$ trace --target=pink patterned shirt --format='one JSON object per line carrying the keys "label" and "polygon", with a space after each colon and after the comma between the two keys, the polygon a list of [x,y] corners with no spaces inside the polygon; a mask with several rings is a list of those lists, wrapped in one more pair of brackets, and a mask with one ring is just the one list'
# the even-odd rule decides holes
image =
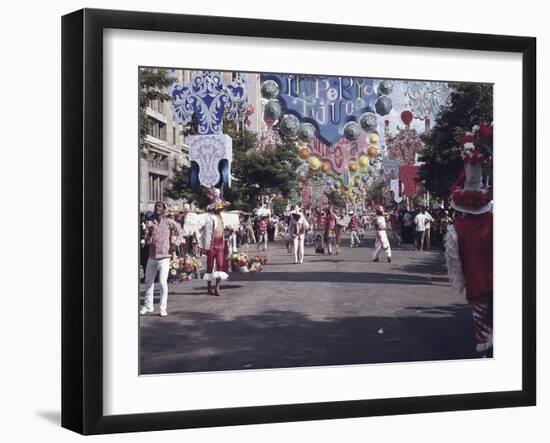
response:
{"label": "pink patterned shirt", "polygon": [[171,246],[176,246],[180,244],[182,240],[182,231],[180,225],[174,220],[164,217],[157,222],[148,222],[147,227],[148,231],[145,240],[149,247],[149,258],[156,259],[170,258]]}

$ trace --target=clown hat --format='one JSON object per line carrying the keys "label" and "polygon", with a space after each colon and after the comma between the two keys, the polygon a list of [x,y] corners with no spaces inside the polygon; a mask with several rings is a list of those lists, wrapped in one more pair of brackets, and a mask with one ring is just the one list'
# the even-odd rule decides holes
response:
{"label": "clown hat", "polygon": [[212,188],[208,191],[208,195],[210,203],[206,208],[207,211],[212,211],[225,209],[231,205],[227,202],[221,197],[221,191],[217,188]]}
{"label": "clown hat", "polygon": [[476,145],[476,139],[470,135],[466,135],[463,147],[463,157],[465,164],[464,171],[461,178],[455,183],[455,187],[461,181],[461,185],[457,186],[452,193],[450,205],[455,210],[465,213],[477,215],[485,213],[492,209],[491,199],[487,189],[483,187],[482,176],[482,164],[490,160]]}

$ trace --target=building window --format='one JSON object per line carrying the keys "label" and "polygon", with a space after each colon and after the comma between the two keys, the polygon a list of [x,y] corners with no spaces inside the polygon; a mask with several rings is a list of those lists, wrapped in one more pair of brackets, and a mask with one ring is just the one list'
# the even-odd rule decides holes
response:
{"label": "building window", "polygon": [[160,154],[154,154],[150,157],[149,162],[150,169],[151,168],[166,170],[169,170],[169,161],[168,156],[167,156]]}
{"label": "building window", "polygon": [[150,135],[151,135],[159,139],[166,141],[167,136],[166,129],[166,124],[163,123],[155,119],[151,118],[150,119],[151,123],[150,130]]}
{"label": "building window", "polygon": [[165,182],[166,178],[155,174],[149,174],[149,201],[153,202],[156,201],[163,201],[163,195],[165,186]]}
{"label": "building window", "polygon": [[172,130],[173,138],[172,136],[173,141],[173,145],[177,145],[177,134],[176,127],[173,127]]}

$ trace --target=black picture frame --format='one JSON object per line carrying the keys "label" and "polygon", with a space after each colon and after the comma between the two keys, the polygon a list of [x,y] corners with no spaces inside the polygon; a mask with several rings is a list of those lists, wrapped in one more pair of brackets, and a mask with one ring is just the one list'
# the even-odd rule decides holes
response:
{"label": "black picture frame", "polygon": [[[295,421],[525,406],[536,405],[536,115],[536,38],[524,37],[385,28],[174,14],[83,9],[62,17],[62,355],[62,426],[82,434],[96,434]],[[103,31],[108,28],[327,41],[518,53],[522,55],[522,173],[523,195],[522,220],[522,389],[514,391],[412,397],[216,409],[106,416],[103,411],[102,265],[103,123]]]}

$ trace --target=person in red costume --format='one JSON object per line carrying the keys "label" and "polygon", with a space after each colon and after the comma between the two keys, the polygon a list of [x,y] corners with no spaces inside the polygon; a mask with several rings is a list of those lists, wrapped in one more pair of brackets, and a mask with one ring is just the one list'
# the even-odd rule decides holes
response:
{"label": "person in red costume", "polygon": [[448,226],[447,233],[445,238],[447,266],[452,287],[465,296],[473,314],[476,342],[476,351],[486,357],[491,357],[493,348],[493,219],[491,198],[488,190],[483,187],[482,176],[482,164],[490,160],[477,144],[481,145],[478,138],[468,134],[464,144],[463,156],[465,163],[463,188],[457,188],[451,195],[451,206],[464,215],[455,220],[454,224]]}

